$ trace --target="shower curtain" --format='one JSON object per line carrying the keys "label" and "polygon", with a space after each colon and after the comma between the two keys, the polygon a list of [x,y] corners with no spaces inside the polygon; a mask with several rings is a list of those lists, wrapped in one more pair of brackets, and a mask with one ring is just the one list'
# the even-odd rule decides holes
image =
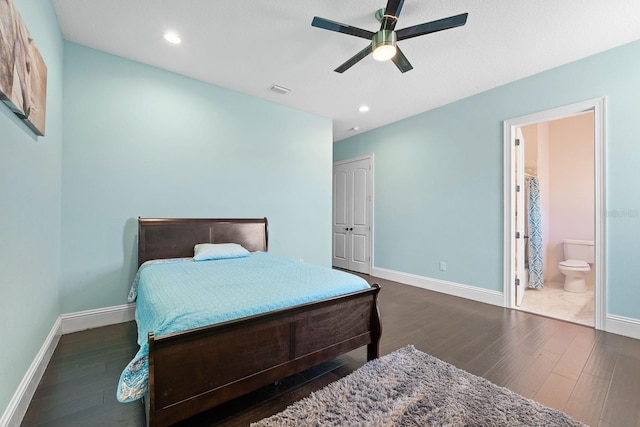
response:
{"label": "shower curtain", "polygon": [[543,248],[540,199],[539,180],[535,177],[526,177],[526,183],[528,194],[528,251],[529,279],[528,288],[544,288],[543,273]]}

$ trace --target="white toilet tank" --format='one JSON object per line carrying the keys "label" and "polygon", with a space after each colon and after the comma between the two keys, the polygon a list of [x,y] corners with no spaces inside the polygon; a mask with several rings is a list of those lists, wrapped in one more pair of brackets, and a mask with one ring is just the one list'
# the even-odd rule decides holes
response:
{"label": "white toilet tank", "polygon": [[586,262],[589,264],[593,264],[595,259],[594,241],[581,240],[565,239],[563,242],[565,260],[581,260]]}

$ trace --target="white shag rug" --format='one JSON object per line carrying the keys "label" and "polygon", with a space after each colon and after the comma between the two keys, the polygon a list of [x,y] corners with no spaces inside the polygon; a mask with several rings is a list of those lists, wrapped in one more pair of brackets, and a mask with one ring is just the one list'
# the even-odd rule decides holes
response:
{"label": "white shag rug", "polygon": [[416,349],[411,345],[383,357],[369,362],[351,374],[295,403],[282,412],[253,424],[252,427],[297,426],[515,426],[585,426],[562,412],[543,405],[460,369]]}

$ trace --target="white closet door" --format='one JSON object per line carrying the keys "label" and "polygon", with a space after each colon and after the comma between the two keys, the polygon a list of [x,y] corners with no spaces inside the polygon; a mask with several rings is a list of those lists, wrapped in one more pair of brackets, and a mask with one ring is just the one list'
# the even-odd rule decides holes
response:
{"label": "white closet door", "polygon": [[333,266],[367,274],[370,274],[371,210],[371,163],[369,158],[334,164],[333,177]]}

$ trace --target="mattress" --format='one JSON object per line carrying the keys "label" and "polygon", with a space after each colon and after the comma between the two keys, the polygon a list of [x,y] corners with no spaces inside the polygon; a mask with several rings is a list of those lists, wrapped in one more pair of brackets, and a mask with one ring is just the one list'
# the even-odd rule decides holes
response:
{"label": "mattress", "polygon": [[140,267],[130,293],[130,301],[137,300],[136,317],[140,350],[122,372],[117,391],[117,399],[122,402],[134,401],[146,394],[148,387],[148,348],[147,337],[150,330],[157,336],[192,329],[306,303],[368,288],[368,283],[360,277],[341,271],[295,261],[268,253],[257,252],[242,258],[195,261],[191,258],[154,261],[147,262]]}

